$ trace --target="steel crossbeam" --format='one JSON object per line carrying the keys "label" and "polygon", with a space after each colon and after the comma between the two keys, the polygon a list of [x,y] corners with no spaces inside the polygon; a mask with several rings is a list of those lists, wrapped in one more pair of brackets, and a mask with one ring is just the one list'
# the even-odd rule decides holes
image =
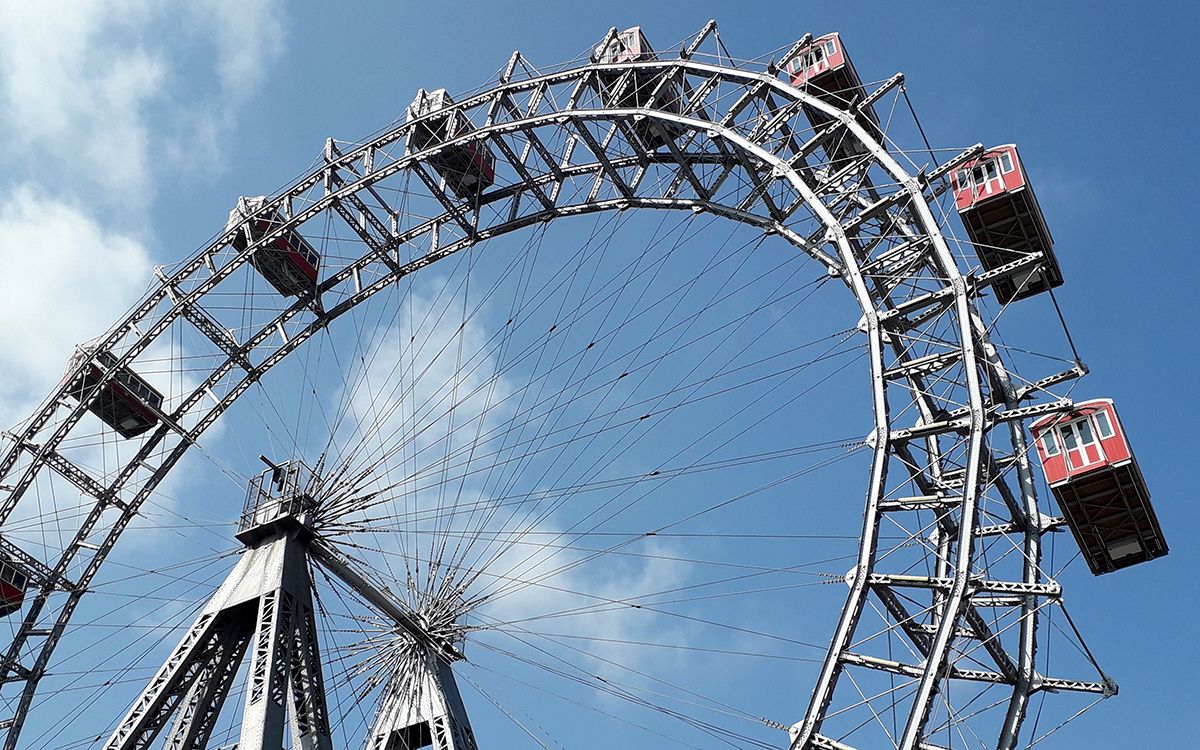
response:
{"label": "steel crossbeam", "polygon": [[596,184],[589,199],[594,201],[603,178],[607,177],[618,190],[627,199],[634,198],[634,192],[621,176],[607,155],[605,150],[590,132],[586,120],[575,120],[574,125],[576,131],[602,166],[602,170],[597,173]]}
{"label": "steel crossbeam", "polygon": [[[952,665],[951,643],[969,630],[986,643],[999,641],[971,624],[973,607],[1021,605],[1019,651],[1006,662],[1016,669],[1017,685],[1001,750],[1014,748],[1024,702],[1039,686],[1092,691],[1098,683],[1040,678],[1032,670],[1038,598],[1058,597],[1057,584],[1041,580],[1036,539],[1042,530],[1026,461],[1019,424],[1034,415],[1065,407],[1060,403],[1018,405],[1040,392],[1005,387],[1002,362],[988,354],[988,328],[975,325],[973,297],[995,274],[967,278],[959,272],[921,191],[979,152],[972,149],[925,175],[910,177],[852,116],[775,78],[776,70],[754,71],[684,59],[584,66],[508,81],[453,106],[462,113],[490,111],[485,125],[438,148],[467,142],[500,143],[504,133],[521,132],[546,163],[544,171],[511,149],[501,148],[512,172],[478,197],[477,204],[497,207],[493,224],[452,197],[428,173],[424,162],[438,149],[412,153],[401,146],[415,123],[405,123],[330,160],[271,200],[286,220],[250,248],[233,252],[228,232],[161,282],[100,345],[120,353],[119,368],[133,364],[178,319],[188,320],[228,355],[192,393],[188,393],[105,487],[76,475],[87,494],[108,489],[114,498],[137,471],[149,471],[85,566],[77,585],[85,590],[108,551],[153,489],[196,439],[252,382],[337,317],[401,278],[486,238],[560,216],[633,207],[703,210],[773,231],[843,279],[861,308],[872,377],[876,435],[856,577],[807,712],[795,729],[794,747],[847,747],[821,732],[828,714],[868,595],[897,585],[926,591],[937,614],[929,623],[896,628],[927,654],[899,743],[907,750],[922,747],[931,704],[943,676],[968,674]],[[361,257],[324,271],[317,294],[337,291],[338,304],[309,322],[306,302],[298,300],[245,340],[225,342],[199,301],[248,261],[255,249],[331,210],[344,217],[368,249]],[[53,397],[23,428],[20,445],[0,458],[0,476],[11,487],[0,514],[7,518],[43,468],[71,471],[54,457],[86,409]],[[74,594],[58,610],[36,597],[9,651],[8,674],[30,675],[4,746],[12,749],[50,653],[79,601]],[[923,586],[879,569],[878,523],[884,512],[898,519],[909,513],[933,513],[938,533],[931,559],[936,569]],[[362,198],[390,176],[415,173],[443,212],[402,231],[384,225]],[[599,102],[600,71],[628,86],[635,72],[674,81],[690,99],[676,112],[617,109]],[[1030,562],[1014,581],[979,576],[973,548],[981,534],[1012,533]],[[689,140],[652,153],[622,153],[636,116],[688,132]],[[220,685],[220,674],[195,672],[190,665],[154,698],[159,712]],[[986,492],[998,491],[1015,516],[1011,527],[981,525],[975,516]],[[648,171],[669,168],[693,185],[699,201],[658,193]],[[67,570],[84,541],[103,528],[95,507],[52,572]],[[403,265],[379,250],[430,236],[430,253]],[[734,170],[745,171],[756,199],[731,201],[718,189]],[[984,439],[1003,424],[1015,435],[1012,454],[996,457]],[[842,166],[822,152],[832,138],[854,140],[856,157]],[[810,207],[810,219],[823,225],[818,242],[805,241],[806,225],[788,225],[801,203]],[[921,421],[911,428],[892,423],[910,404],[898,403],[889,388],[908,391]],[[563,185],[592,181],[594,194],[580,203],[559,203]],[[43,638],[34,667],[18,670],[16,656],[31,638]],[[921,494],[899,493],[887,476],[898,462]],[[551,155],[538,135],[552,130],[567,137],[561,159]],[[1011,466],[1018,468],[1019,487],[995,491],[997,476]],[[815,130],[802,120],[805,108],[819,110],[833,122]],[[775,184],[798,197],[782,209],[769,201]],[[690,165],[719,164],[719,177],[707,184]],[[364,283],[363,270],[383,260],[388,274]],[[273,667],[261,674],[267,696],[279,694]],[[439,231],[450,224],[463,228],[464,237],[443,242]],[[871,169],[887,176],[882,194],[865,177]],[[909,231],[903,251],[881,235]],[[915,347],[924,336],[946,346],[933,353]],[[927,269],[926,288],[900,285]],[[949,396],[929,388],[926,379],[955,386]],[[598,195],[605,179],[615,185],[619,198]],[[609,127],[603,140],[591,135],[593,122]],[[707,100],[717,86],[738,96]],[[197,416],[190,432],[179,427],[183,415]],[[757,142],[787,132],[782,146]],[[525,112],[512,103],[522,93],[530,97]],[[798,42],[780,62],[785,64],[805,46]],[[519,196],[532,192],[539,199],[520,206]],[[204,395],[213,395],[214,407],[200,410]],[[870,653],[854,664],[873,669]],[[1034,383],[1049,388],[1060,373]],[[627,182],[621,172],[632,168],[639,177]],[[910,619],[885,603],[893,619]],[[183,741],[203,732],[181,729]],[[813,179],[819,169],[836,179]],[[765,119],[750,109],[762,103]],[[591,154],[576,154],[580,142]]]}
{"label": "steel crossbeam", "polygon": [[24,449],[36,455],[41,456],[52,469],[84,493],[104,503],[124,507],[125,503],[114,496],[112,490],[102,484],[83,469],[70,461],[54,450],[47,449],[29,441],[22,441]]}
{"label": "steel crossbeam", "polygon": [[31,580],[39,582],[46,587],[67,591],[73,591],[78,589],[77,585],[68,578],[44,565],[39,559],[28,553],[0,534],[0,552],[5,558],[18,564]]}
{"label": "steel crossbeam", "polygon": [[[221,327],[219,323],[198,304],[184,305],[181,311],[182,316],[227,356],[235,360],[247,373],[254,374],[256,370],[246,357],[239,343],[229,330]],[[155,274],[163,284],[168,298],[178,305],[180,298],[178,291],[162,271],[161,267],[155,267]]]}

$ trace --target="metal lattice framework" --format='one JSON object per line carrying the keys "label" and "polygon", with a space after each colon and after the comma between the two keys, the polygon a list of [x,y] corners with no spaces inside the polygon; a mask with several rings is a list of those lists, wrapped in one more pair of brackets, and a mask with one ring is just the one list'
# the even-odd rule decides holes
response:
{"label": "metal lattice framework", "polygon": [[[15,434],[0,463],[0,524],[19,517],[22,500],[42,481],[67,481],[91,500],[59,557],[44,564],[13,547],[10,554],[29,561],[38,588],[3,659],[3,680],[21,689],[4,748],[13,749],[56,644],[104,560],[149,496],[204,432],[265,373],[340,316],[400,279],[490,238],[563,217],[610,210],[667,209],[710,213],[759,228],[809,255],[845,284],[863,313],[859,328],[867,342],[874,410],[873,452],[857,563],[847,578],[849,592],[809,705],[791,729],[792,749],[877,746],[849,736],[870,719],[868,695],[888,689],[906,706],[902,734],[882,740],[903,748],[933,747],[925,739],[947,723],[964,720],[951,705],[954,683],[994,685],[1008,697],[979,732],[991,732],[999,749],[1016,748],[1030,695],[1046,689],[1110,694],[1113,684],[1044,677],[1035,670],[1039,621],[1063,592],[1040,566],[1040,537],[1061,522],[1040,513],[1022,425],[1029,418],[1071,407],[1044,390],[1082,374],[1079,368],[1023,382],[1009,376],[974,305],[992,278],[1038,261],[1036,254],[992,273],[961,272],[932,206],[952,168],[980,152],[978,146],[933,170],[912,175],[902,167],[897,151],[863,128],[857,117],[777,78],[811,37],[767,65],[713,61],[697,52],[715,27],[710,24],[675,58],[620,64],[585,63],[550,72],[534,71],[517,52],[496,84],[453,105],[475,128],[423,152],[408,149],[412,120],[350,147],[329,142],[322,163],[268,202],[286,222],[241,252],[231,245],[236,230],[227,231],[170,273],[96,346],[117,356],[119,367],[135,367],[161,338],[184,326],[200,334],[216,356],[211,370],[163,406],[158,427],[121,454],[120,466],[101,481],[72,458],[72,440],[87,409],[67,396],[67,380]],[[315,295],[283,299],[254,330],[238,336],[205,302],[266,242],[324,216],[359,239],[360,256],[325,266]],[[497,156],[497,183],[469,202],[449,191],[428,164],[439,151],[464,143],[486,144]],[[230,629],[205,645],[217,655],[193,692],[212,682],[250,645],[245,630]],[[624,89],[636,85],[679,93],[679,111],[616,106]],[[427,211],[387,199],[388,183],[416,176]],[[646,131],[680,132],[656,150],[645,143]],[[867,107],[904,81],[898,74],[859,104]],[[890,544],[881,527],[905,529],[906,544]],[[805,110],[823,112],[827,123],[813,127]],[[887,646],[894,637],[905,644],[900,655]]]}

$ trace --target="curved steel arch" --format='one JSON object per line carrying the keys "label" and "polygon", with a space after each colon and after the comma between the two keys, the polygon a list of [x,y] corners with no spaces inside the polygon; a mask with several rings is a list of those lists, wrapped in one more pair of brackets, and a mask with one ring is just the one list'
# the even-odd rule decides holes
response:
{"label": "curved steel arch", "polygon": [[[511,81],[513,63],[497,86],[454,105],[477,129],[422,152],[403,146],[415,120],[341,153],[331,140],[323,164],[271,199],[267,207],[287,218],[269,235],[239,252],[230,246],[235,230],[228,230],[168,276],[98,344],[128,367],[174,324],[193,326],[225,357],[169,414],[109,483],[100,482],[58,452],[87,409],[67,401],[65,385],[26,423],[0,464],[9,489],[0,510],[2,524],[41,472],[56,471],[97,501],[32,601],[3,662],[4,678],[25,685],[4,746],[12,749],[52,653],[88,585],[138,508],[205,429],[262,375],[330,322],[407,274],[493,237],[560,216],[632,208],[664,208],[711,212],[777,234],[843,280],[863,312],[861,327],[867,337],[875,416],[874,445],[860,550],[847,598],[807,712],[792,728],[792,747],[850,748],[824,729],[840,713],[839,679],[848,669],[905,677],[912,686],[900,748],[917,748],[925,741],[934,701],[950,679],[1000,685],[1012,690],[996,746],[1014,747],[1030,693],[1049,688],[1107,692],[1110,683],[1046,679],[1033,670],[1040,608],[1062,592],[1040,569],[1038,539],[1050,527],[1039,511],[1029,471],[1021,419],[1070,406],[1062,400],[1023,405],[1076,372],[1053,375],[1021,390],[1013,386],[974,307],[973,297],[991,278],[962,275],[928,204],[949,169],[974,154],[971,150],[929,175],[910,176],[854,117],[765,73],[684,59],[587,65]],[[364,253],[321,280],[316,294],[298,299],[242,341],[226,335],[201,301],[247,262],[256,248],[320,215],[336,213],[364,245]],[[465,204],[440,185],[425,163],[440,151],[473,140],[497,146],[510,181]],[[416,175],[442,213],[420,222],[391,209],[374,189],[390,176]],[[894,549],[880,552],[879,526],[885,518],[905,516],[930,534],[918,544],[929,570],[916,576]],[[634,75],[680,92],[680,111],[608,106]],[[867,602],[892,620],[886,633],[905,637],[914,659],[905,662],[866,653],[875,637],[862,629]],[[978,559],[976,547],[993,537],[1010,537],[1021,552],[1016,571]],[[647,121],[682,128],[684,134],[656,152],[642,147],[634,126]],[[996,668],[971,670],[957,665],[953,644],[974,639]],[[978,512],[987,498],[998,498],[1012,515],[1007,524],[981,525]],[[1016,635],[990,629],[998,611],[1018,612]],[[989,442],[993,429],[1010,424],[1008,451],[998,454]],[[805,118],[805,109],[822,111],[830,123],[813,130]],[[917,596],[928,596],[929,606],[915,613],[905,607]],[[920,417],[908,424],[896,421],[911,406]],[[670,182],[645,180],[650,172],[673,175]],[[83,571],[69,586],[62,583],[71,567]],[[1015,491],[1005,476],[1011,466],[1019,473]],[[900,495],[904,486],[920,487],[920,495]],[[120,512],[106,526],[103,517],[110,507]],[[730,181],[746,189],[720,192]],[[803,40],[778,65],[784,67]]]}

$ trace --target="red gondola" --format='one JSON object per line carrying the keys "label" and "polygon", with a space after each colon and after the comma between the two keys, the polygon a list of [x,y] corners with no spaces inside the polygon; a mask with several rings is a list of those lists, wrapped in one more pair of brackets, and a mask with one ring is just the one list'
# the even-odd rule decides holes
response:
{"label": "red gondola", "polygon": [[1111,399],[1098,399],[1079,403],[1070,414],[1048,416],[1034,423],[1031,428],[1047,481],[1093,573],[1098,575],[1166,555],[1168,549],[1143,478]]}
{"label": "red gondola", "polygon": [[[787,68],[792,85],[840,109],[854,112],[866,96],[862,82],[838,34],[834,32],[815,39],[792,59]],[[856,119],[872,137],[878,138],[881,134],[878,117],[871,105],[857,110]],[[857,143],[855,138],[836,138],[829,147],[834,156],[841,157],[852,155]],[[814,107],[805,107],[805,113],[815,129],[831,121],[828,115]]]}
{"label": "red gondola", "polygon": [[[495,156],[482,141],[468,141],[445,147],[430,156],[427,161],[444,179],[448,187],[464,200],[472,201],[495,181]],[[413,129],[409,137],[409,148],[414,151],[422,151],[443,142],[466,134],[474,129],[467,117],[459,110],[454,110],[448,115],[423,119]],[[419,89],[416,96],[407,109],[407,121],[413,121],[452,106],[454,102],[445,89],[430,91]]]}
{"label": "red gondola", "polygon": [[[146,432],[159,422],[158,412],[162,409],[163,395],[129,368],[120,368],[100,391],[92,395],[88,409],[124,437],[131,438]],[[118,360],[112,354],[88,347],[79,347],[68,365],[68,376],[76,371],[82,361],[88,363],[68,389],[67,394],[82,402],[102,376],[104,372],[116,366]]]}
{"label": "red gondola", "polygon": [[[250,264],[283,296],[298,296],[315,288],[321,256],[296,230],[287,230],[265,245],[258,247],[250,257]],[[284,218],[274,209],[266,208],[267,200],[265,196],[241,197],[229,215],[227,229],[240,228],[231,243],[239,252],[269,234],[284,223]]]}
{"label": "red gondola", "polygon": [[[673,82],[662,82],[661,71],[633,71],[623,84],[624,71],[600,71],[600,78],[609,97],[609,106],[621,108],[647,108],[679,114],[682,110],[677,88]],[[615,64],[656,60],[657,56],[638,25],[617,33],[608,44],[596,47],[594,55],[598,63]],[[641,140],[653,151],[679,138],[685,130],[681,124],[647,118],[634,119],[633,129]]]}
{"label": "red gondola", "polygon": [[13,562],[5,557],[0,557],[0,616],[6,616],[15,612],[21,608],[28,584],[28,575]]}
{"label": "red gondola", "polygon": [[991,270],[1020,259],[1035,251],[1044,255],[1038,265],[1025,267],[992,282],[998,298],[1004,304],[1037,294],[1062,284],[1063,279],[1053,248],[1053,241],[1015,145],[1007,144],[990,149],[977,159],[965,163],[953,173],[952,182],[957,210],[984,269]]}

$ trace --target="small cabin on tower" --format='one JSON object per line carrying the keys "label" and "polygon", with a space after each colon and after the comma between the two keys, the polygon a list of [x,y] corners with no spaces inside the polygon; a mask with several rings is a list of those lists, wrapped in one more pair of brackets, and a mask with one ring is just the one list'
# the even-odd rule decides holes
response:
{"label": "small cabin on tower", "polygon": [[67,377],[71,377],[83,365],[82,369],[68,388],[67,394],[81,402],[90,397],[89,410],[125,438],[132,438],[149,430],[157,424],[164,399],[162,394],[129,368],[120,366],[107,383],[92,395],[92,390],[101,379],[105,372],[117,366],[118,359],[110,353],[93,347],[80,346],[67,365]]}
{"label": "small cabin on tower", "polygon": [[966,162],[952,173],[952,184],[956,208],[984,269],[990,271],[1026,257],[1031,253],[1040,252],[1043,256],[1038,264],[1020,268],[993,281],[998,300],[1004,304],[1035,295],[1062,284],[1063,279],[1053,248],[1053,241],[1015,145],[1007,144],[990,149],[976,159]]}
{"label": "small cabin on tower", "polygon": [[1035,422],[1031,429],[1047,481],[1092,572],[1099,575],[1165,555],[1168,549],[1145,483],[1111,399],[1097,399],[1079,403],[1069,414],[1051,415]]}
{"label": "small cabin on tower", "polygon": [[[609,106],[620,108],[644,108],[680,114],[682,110],[678,89],[674,82],[663,78],[659,70],[632,70],[627,77],[624,70],[602,71],[598,74],[605,90],[606,102]],[[657,55],[641,30],[639,25],[617,33],[607,42],[595,47],[594,58],[600,64],[619,64],[657,60]],[[634,119],[632,127],[640,140],[652,151],[680,138],[685,129],[680,123],[641,117]]]}
{"label": "small cabin on tower", "polygon": [[[251,264],[282,296],[297,296],[316,288],[320,256],[308,241],[295,230],[291,229],[281,233],[268,243],[257,248],[249,258]],[[240,252],[267,236],[284,224],[284,218],[274,209],[267,207],[268,199],[264,196],[252,197],[241,197],[229,215],[226,229],[239,228],[231,244]]]}
{"label": "small cabin on tower", "polygon": [[[873,137],[878,138],[881,134],[878,117],[872,106],[857,108],[867,98],[862,82],[844,46],[839,34],[835,32],[819,37],[800,50],[786,68],[792,85],[833,106],[853,113],[859,124]],[[834,157],[852,156],[857,140],[850,138],[836,138],[830,150]],[[804,107],[805,114],[815,129],[832,121],[829,115],[813,107]]]}
{"label": "small cabin on tower", "polygon": [[[480,139],[446,146],[429,156],[427,161],[445,181],[447,185],[460,199],[473,202],[482,191],[493,184],[495,179],[495,156]],[[409,148],[413,151],[422,151],[471,132],[475,129],[462,110],[453,109],[454,102],[445,88],[428,91],[421,88],[406,111],[407,122],[418,121],[409,135]],[[449,111],[441,116],[430,116],[443,110]]]}
{"label": "small cabin on tower", "polygon": [[269,467],[251,481],[235,538],[248,546],[252,546],[290,530],[307,525],[308,515],[317,507],[312,495],[316,484],[315,474],[303,461],[295,460],[276,464],[262,457]]}

